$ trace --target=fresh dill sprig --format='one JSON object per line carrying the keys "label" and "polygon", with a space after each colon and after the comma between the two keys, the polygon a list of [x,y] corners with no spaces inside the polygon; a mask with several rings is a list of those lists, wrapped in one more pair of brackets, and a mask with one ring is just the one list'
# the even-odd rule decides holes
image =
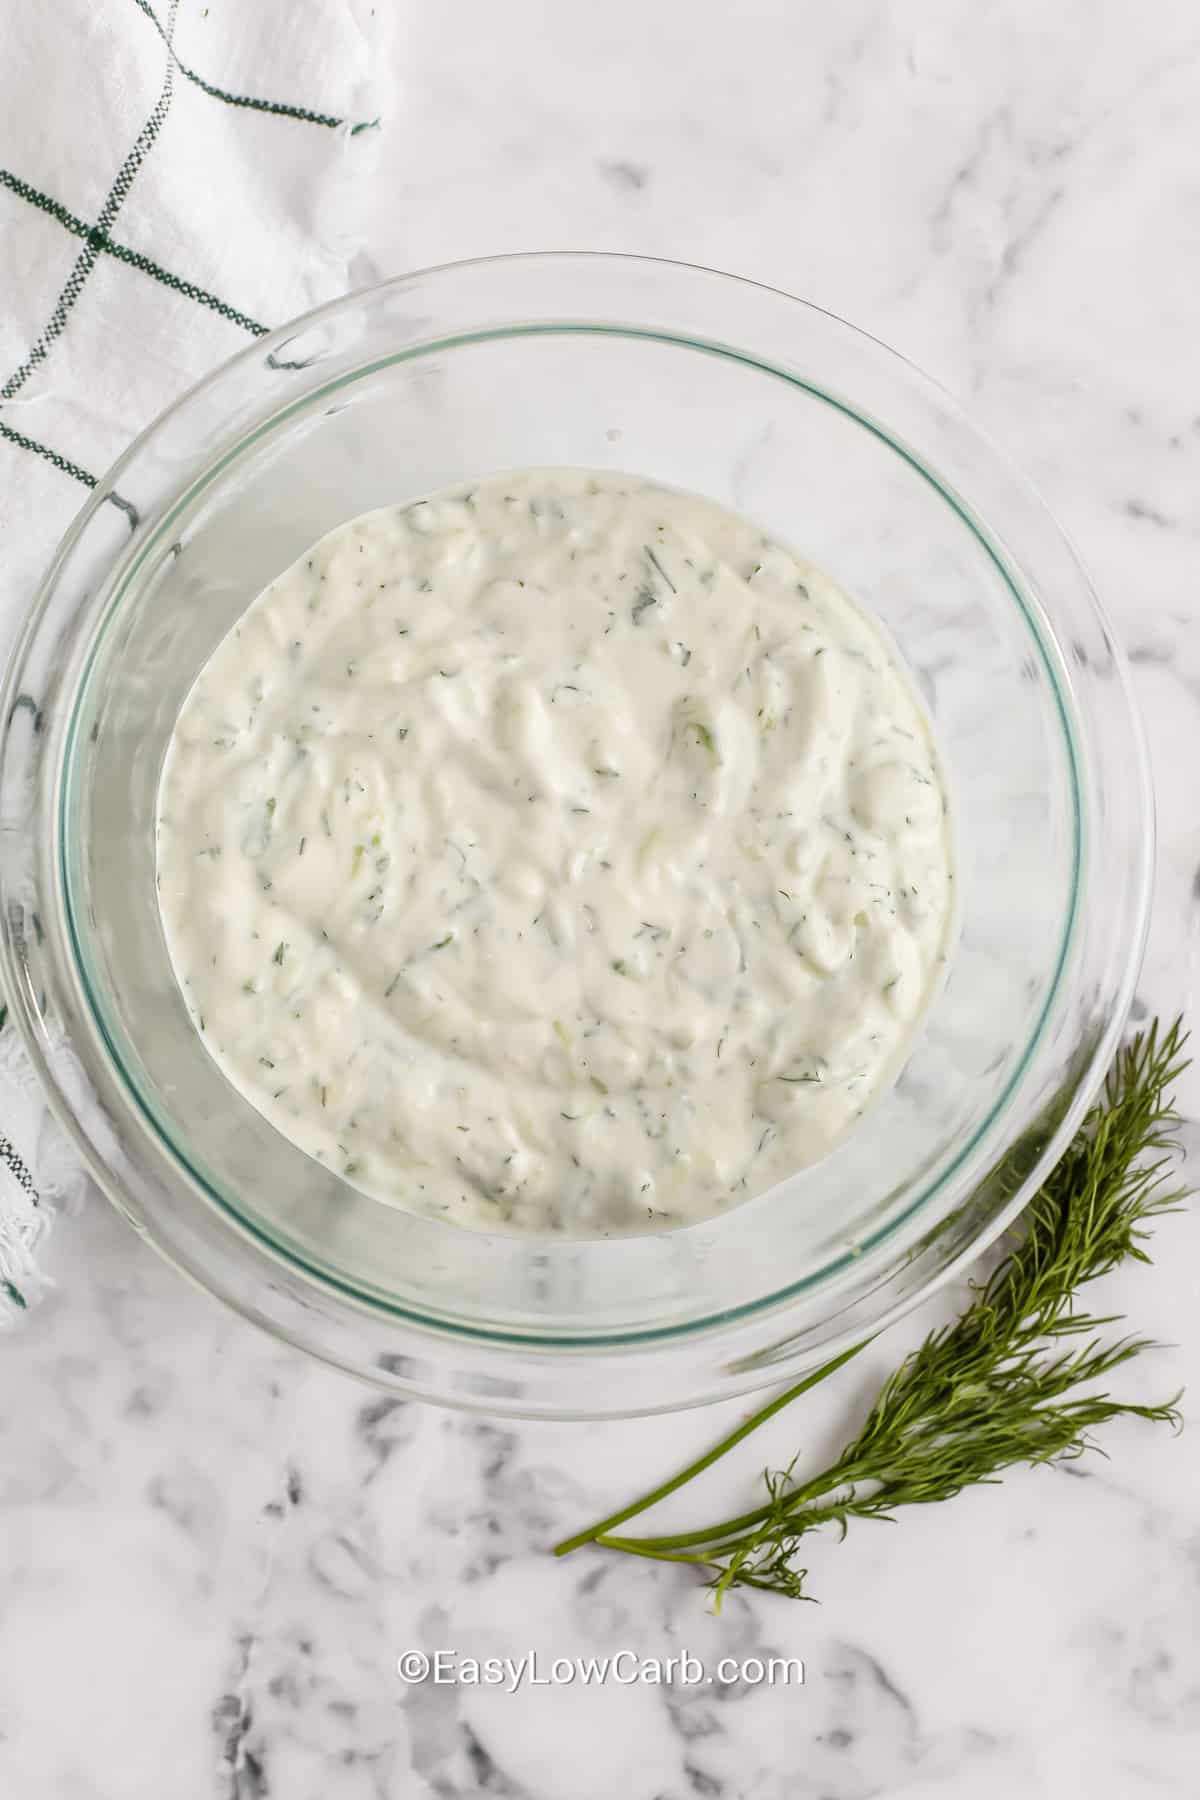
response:
{"label": "fresh dill sprig", "polygon": [[866,1345],[859,1343],[778,1396],[693,1463],[640,1499],[555,1547],[559,1556],[588,1543],[637,1556],[696,1565],[709,1573],[717,1604],[732,1587],[758,1588],[805,1600],[806,1571],[796,1561],[806,1533],[832,1523],[844,1538],[852,1519],[892,1519],[899,1507],[949,1499],[971,1484],[992,1482],[1013,1465],[1074,1459],[1093,1447],[1092,1431],[1119,1416],[1179,1426],[1178,1397],[1150,1404],[1119,1401],[1097,1385],[1153,1344],[1143,1337],[1100,1335],[1118,1316],[1089,1314],[1078,1305],[1079,1290],[1131,1258],[1145,1263],[1149,1222],[1177,1208],[1188,1191],[1167,1181],[1179,1122],[1168,1090],[1184,1067],[1186,1035],[1179,1020],[1163,1032],[1156,1023],[1130,1040],[1118,1053],[1099,1100],[1013,1230],[1008,1256],[983,1284],[973,1284],[971,1302],[956,1322],[930,1333],[881,1387],[863,1425],[830,1466],[807,1480],[796,1479],[794,1466],[764,1475],[765,1499],[743,1514],[695,1530],[659,1536],[624,1536],[616,1528],[692,1480],[788,1403],[832,1374]]}

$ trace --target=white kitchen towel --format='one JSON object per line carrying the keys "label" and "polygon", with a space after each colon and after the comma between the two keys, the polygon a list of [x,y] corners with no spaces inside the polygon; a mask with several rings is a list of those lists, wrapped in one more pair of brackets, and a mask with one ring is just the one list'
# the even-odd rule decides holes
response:
{"label": "white kitchen towel", "polygon": [[[57,540],[108,466],[139,430],[206,371],[272,326],[358,284],[372,270],[358,260],[368,222],[372,168],[397,83],[389,43],[395,0],[7,0],[0,53],[0,655],[5,656]],[[38,1291],[37,1246],[53,1209],[82,1189],[82,1178],[47,1112],[4,1009],[0,1011],[0,1323],[18,1318]]]}

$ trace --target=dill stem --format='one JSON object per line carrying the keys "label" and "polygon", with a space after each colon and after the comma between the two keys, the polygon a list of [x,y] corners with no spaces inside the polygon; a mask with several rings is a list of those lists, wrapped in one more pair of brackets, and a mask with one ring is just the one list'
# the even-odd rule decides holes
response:
{"label": "dill stem", "polygon": [[[704,1546],[713,1554],[734,1548],[733,1541],[768,1519],[776,1509],[769,1503],[716,1525],[678,1534],[630,1537],[601,1533],[593,1541],[604,1547],[650,1554]],[[788,1514],[795,1512],[803,1520],[803,1529],[824,1521],[826,1517],[836,1513],[837,1508],[803,1510],[806,1504],[837,1488],[843,1487],[854,1478],[839,1474],[836,1465],[809,1482],[788,1491]]]}
{"label": "dill stem", "polygon": [[[827,1378],[857,1355],[872,1340],[866,1339],[844,1351],[780,1394],[746,1419],[730,1433],[700,1457],[636,1501],[554,1546],[554,1555],[561,1556],[604,1537],[615,1527],[646,1510],[703,1472],[767,1420],[795,1399]],[[736,1528],[742,1524],[755,1522],[763,1515],[761,1510],[730,1523]],[[654,1539],[621,1540],[621,1547],[658,1542]],[[712,1534],[697,1538],[694,1534],[685,1534],[685,1541],[706,1541]]]}

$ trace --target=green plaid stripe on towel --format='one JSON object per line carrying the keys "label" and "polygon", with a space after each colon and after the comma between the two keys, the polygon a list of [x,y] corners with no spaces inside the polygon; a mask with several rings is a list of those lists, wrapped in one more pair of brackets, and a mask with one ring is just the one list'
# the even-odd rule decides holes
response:
{"label": "green plaid stripe on towel", "polygon": [[[72,515],[131,437],[201,375],[266,329],[376,275],[360,247],[372,167],[394,77],[387,39],[394,9],[386,0],[13,0],[6,9],[0,79],[0,654],[6,655],[36,585]],[[0,1324],[19,1317],[38,1290],[37,1246],[53,1207],[82,1185],[20,1053],[0,997]]]}

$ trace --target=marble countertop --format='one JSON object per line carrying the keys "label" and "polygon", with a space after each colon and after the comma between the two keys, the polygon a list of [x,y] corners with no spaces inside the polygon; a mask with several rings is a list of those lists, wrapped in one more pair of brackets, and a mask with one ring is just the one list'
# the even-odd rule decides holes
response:
{"label": "marble countertop", "polygon": [[[1191,1383],[1189,1432],[1113,1428],[1104,1460],[1016,1475],[942,1506],[813,1544],[809,1567],[820,1607],[735,1594],[718,1621],[687,1572],[586,1555],[558,1564],[545,1555],[552,1539],[657,1478],[735,1420],[737,1408],[605,1426],[519,1425],[451,1415],[376,1394],[273,1343],[187,1287],[96,1198],[52,1240],[53,1294],[0,1351],[0,1791],[36,1800],[464,1800],[868,1800],[1195,1797],[1200,1775],[1200,1207],[1160,1226],[1154,1268],[1123,1271],[1104,1298],[1169,1347],[1147,1360],[1143,1380],[1157,1391]],[[884,338],[941,379],[1030,472],[1082,551],[1131,655],[1154,756],[1160,827],[1155,911],[1139,1006],[1195,1014],[1200,912],[1200,611],[1200,338],[1200,19],[1185,0],[1136,9],[1128,0],[815,6],[747,0],[733,12],[708,0],[614,0],[589,8],[465,0],[394,13],[401,105],[382,127],[375,228],[349,267],[349,281],[459,256],[555,245],[640,251],[710,263],[800,292]],[[440,1648],[478,1655],[801,1656],[804,1686],[403,1687],[397,1655]],[[920,1314],[878,1346],[838,1396],[851,1405],[930,1321]],[[743,1463],[788,1459],[803,1433],[794,1415]],[[1180,1089],[1190,1147],[1200,1150],[1200,1077]],[[818,1443],[836,1428],[832,1402],[803,1416]]]}

